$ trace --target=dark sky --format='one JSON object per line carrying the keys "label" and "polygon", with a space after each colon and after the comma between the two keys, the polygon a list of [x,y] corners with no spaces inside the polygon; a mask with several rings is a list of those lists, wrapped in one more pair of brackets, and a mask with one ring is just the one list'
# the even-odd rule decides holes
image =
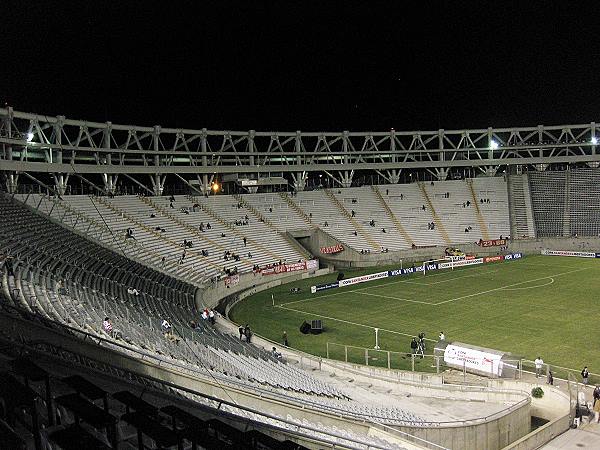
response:
{"label": "dark sky", "polygon": [[3,0],[0,5],[2,62],[0,66],[0,101],[21,110],[80,119],[149,125],[240,130],[400,130],[600,122],[597,105],[600,94],[600,18],[591,4],[578,10],[567,2],[526,2],[344,1],[189,1],[43,1]]}

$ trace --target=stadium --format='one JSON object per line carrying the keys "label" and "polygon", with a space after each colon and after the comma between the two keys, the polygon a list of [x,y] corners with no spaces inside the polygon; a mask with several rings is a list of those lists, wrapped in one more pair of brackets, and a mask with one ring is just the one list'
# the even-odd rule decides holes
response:
{"label": "stadium", "polygon": [[600,337],[594,328],[593,293],[598,284],[600,174],[596,124],[463,130],[360,132],[284,132],[196,130],[101,123],[17,111],[0,108],[2,302],[3,438],[16,448],[200,448],[433,448],[536,448],[589,417],[591,389],[581,384],[579,370],[588,365],[593,383],[600,361],[593,345]]}

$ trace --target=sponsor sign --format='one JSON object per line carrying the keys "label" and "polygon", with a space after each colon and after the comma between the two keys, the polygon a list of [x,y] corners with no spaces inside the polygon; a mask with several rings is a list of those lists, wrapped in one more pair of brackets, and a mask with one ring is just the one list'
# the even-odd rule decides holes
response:
{"label": "sponsor sign", "polygon": [[473,265],[482,264],[483,262],[483,258],[476,258],[478,259],[465,260],[455,261],[453,262],[439,263],[437,268],[442,269],[454,267],[459,267]]}
{"label": "sponsor sign", "polygon": [[595,255],[597,255],[594,257],[599,258],[600,258],[600,253],[596,253]]}
{"label": "sponsor sign", "polygon": [[494,240],[482,240],[477,244],[483,247],[501,246],[505,246],[507,243],[506,239],[498,239]]}
{"label": "sponsor sign", "polygon": [[583,252],[573,251],[553,250],[542,250],[541,255],[558,256],[576,257],[591,258],[595,258],[597,257],[595,252]]}
{"label": "sponsor sign", "polygon": [[307,263],[304,261],[301,262],[288,264],[282,264],[270,267],[265,268],[260,271],[263,276],[283,273],[290,272],[305,270],[307,267]]}
{"label": "sponsor sign", "polygon": [[504,260],[510,260],[522,258],[522,253],[513,253],[515,254],[510,254],[504,255]]}
{"label": "sponsor sign", "polygon": [[504,259],[504,255],[496,255],[498,256],[494,256],[484,257],[484,263],[487,263],[499,261],[503,261]]}
{"label": "sponsor sign", "polygon": [[239,274],[235,274],[237,275],[232,275],[225,278],[224,280],[224,284],[228,287],[234,286],[238,284],[240,280],[240,278]]}
{"label": "sponsor sign", "polygon": [[333,283],[319,284],[321,285],[311,286],[311,293],[315,293],[320,291],[329,289],[338,288],[340,283],[336,282],[331,282]]}
{"label": "sponsor sign", "polygon": [[317,270],[319,267],[319,263],[318,259],[314,259],[306,261],[306,269],[309,270]]}
{"label": "sponsor sign", "polygon": [[365,282],[388,277],[388,271],[383,271],[385,272],[380,272],[356,277],[342,280],[338,283],[340,287],[344,286],[357,284]]}
{"label": "sponsor sign", "polygon": [[485,351],[473,349],[457,345],[450,344],[446,347],[444,355],[444,362],[448,365],[458,368],[464,368],[474,370],[496,376],[502,376],[502,361],[501,363],[502,354],[489,353]]}
{"label": "sponsor sign", "polygon": [[344,250],[344,249],[343,245],[339,244],[335,244],[337,245],[330,246],[320,247],[320,252],[323,254],[333,254],[338,253]]}

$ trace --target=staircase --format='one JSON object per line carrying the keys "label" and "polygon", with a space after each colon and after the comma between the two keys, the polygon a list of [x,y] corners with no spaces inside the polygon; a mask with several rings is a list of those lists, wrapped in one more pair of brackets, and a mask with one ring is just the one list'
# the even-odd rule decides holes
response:
{"label": "staircase", "polygon": [[363,228],[361,224],[356,221],[339,200],[329,189],[323,189],[325,193],[329,198],[337,207],[340,211],[351,223],[355,229],[365,240],[373,249],[377,251],[381,250],[381,245],[371,237],[369,233]]}
{"label": "staircase", "polygon": [[533,220],[531,213],[529,190],[528,182],[525,175],[510,175],[508,182],[508,192],[511,236],[516,238],[524,236],[534,237],[534,233],[532,228]]}
{"label": "staircase", "polygon": [[436,228],[444,240],[446,244],[450,245],[451,242],[443,224],[440,218],[435,210],[423,183],[419,182],[418,185],[425,200],[430,211],[436,226]]}
{"label": "staircase", "polygon": [[564,193],[565,197],[564,202],[563,227],[563,236],[571,236],[570,223],[570,191],[571,171],[567,170],[565,173],[565,188]]}
{"label": "staircase", "polygon": [[291,199],[287,193],[283,192],[279,192],[279,196],[295,211],[296,211],[301,218],[312,228],[317,228],[312,222],[311,218]]}
{"label": "staircase", "polygon": [[475,208],[477,218],[480,228],[482,237],[485,241],[490,239],[488,230],[487,225],[479,207],[479,203],[471,180],[468,179],[467,182],[471,195],[472,199],[472,203]]}
{"label": "staircase", "polygon": [[384,209],[386,213],[393,223],[396,229],[403,237],[406,242],[411,246],[415,245],[413,240],[402,225],[393,212],[381,194],[379,190],[374,184],[370,186],[379,202]]}

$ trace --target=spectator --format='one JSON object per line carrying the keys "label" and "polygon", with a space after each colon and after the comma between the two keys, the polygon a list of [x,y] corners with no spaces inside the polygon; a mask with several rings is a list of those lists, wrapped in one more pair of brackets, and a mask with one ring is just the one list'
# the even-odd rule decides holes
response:
{"label": "spectator", "polygon": [[444,341],[445,339],[445,335],[443,331],[441,331],[439,335],[439,339],[440,341]]}
{"label": "spectator", "polygon": [[548,370],[547,379],[547,384],[552,385],[553,385],[553,375],[551,370]]}
{"label": "spectator", "polygon": [[109,318],[110,317],[105,317],[104,321],[102,323],[103,330],[107,333],[110,337],[115,338],[117,337],[117,333],[112,324]]}
{"label": "spectator", "polygon": [[247,245],[247,238],[245,237],[243,237],[243,242],[245,248]]}
{"label": "spectator", "polygon": [[161,267],[164,267],[166,260],[167,259],[163,256],[161,259]]}
{"label": "spectator", "polygon": [[426,209],[425,205],[423,204],[422,206],[422,210],[425,211]]}
{"label": "spectator", "polygon": [[283,344],[285,347],[289,347],[289,345],[287,333],[285,330],[283,333]]}
{"label": "spectator", "polygon": [[544,363],[540,355],[534,360],[536,377],[538,379],[541,374],[542,368]]}
{"label": "spectator", "polygon": [[324,227],[328,227],[328,223],[326,220],[324,223]]}
{"label": "spectator", "polygon": [[246,338],[246,342],[251,344],[252,332],[248,324],[247,323],[244,330],[244,334]]}
{"label": "spectator", "polygon": [[582,371],[581,373],[584,385],[588,385],[589,381],[589,372],[587,366],[585,366]]}
{"label": "spectator", "polygon": [[212,228],[209,222],[207,222],[206,226],[207,227],[205,228],[210,230]]}
{"label": "spectator", "polygon": [[351,217],[354,218],[356,214],[354,210],[351,210]]}
{"label": "spectator", "polygon": [[356,236],[357,236],[357,231],[355,231],[357,230],[353,231],[353,235]]}
{"label": "spectator", "polygon": [[594,401],[593,405],[593,409],[595,417],[595,422],[598,423],[600,422],[600,386],[596,386],[596,387],[593,392],[593,397]]}
{"label": "spectator", "polygon": [[413,338],[410,344],[411,350],[411,352],[414,356],[417,352],[418,344],[416,338],[417,337],[413,337]]}
{"label": "spectator", "polygon": [[466,205],[468,208],[470,206],[470,202],[471,201],[467,200]]}
{"label": "spectator", "polygon": [[390,195],[389,194],[389,189],[386,189],[386,196]]}
{"label": "spectator", "polygon": [[208,314],[209,320],[212,326],[213,325],[214,325],[216,321],[216,317],[214,311],[212,310],[210,310]]}
{"label": "spectator", "polygon": [[276,347],[272,347],[271,355],[275,358],[280,359],[282,358],[282,354],[279,352],[277,352]]}
{"label": "spectator", "polygon": [[221,235],[222,238],[226,237],[225,233],[222,232]]}
{"label": "spectator", "polygon": [[172,327],[170,323],[165,319],[164,318],[161,324],[161,327],[163,334],[170,332],[172,329]]}
{"label": "spectator", "polygon": [[401,192],[400,197],[400,199],[403,200],[403,195]]}
{"label": "spectator", "polygon": [[139,291],[135,288],[128,288],[127,290],[128,294],[137,296],[139,295]]}
{"label": "spectator", "polygon": [[386,232],[385,228],[382,228],[382,233],[386,233]]}
{"label": "spectator", "polygon": [[240,327],[238,328],[239,334],[239,338],[241,341],[245,333],[244,332],[244,327]]}

